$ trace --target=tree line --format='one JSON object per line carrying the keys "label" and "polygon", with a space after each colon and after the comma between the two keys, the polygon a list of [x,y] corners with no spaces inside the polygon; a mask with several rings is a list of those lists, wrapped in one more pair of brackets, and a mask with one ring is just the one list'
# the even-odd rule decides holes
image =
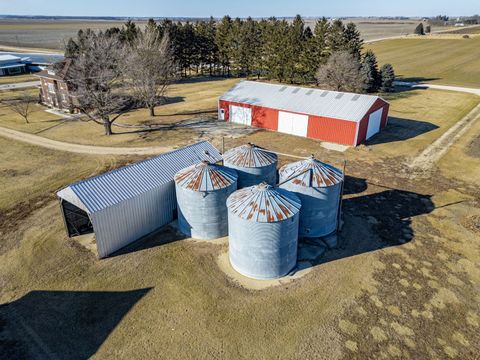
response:
{"label": "tree line", "polygon": [[[225,76],[246,76],[276,80],[282,82],[304,84],[317,82],[316,76],[319,66],[326,64],[330,56],[336,52],[344,51],[350,54],[360,67],[363,63],[362,51],[363,43],[360,33],[354,23],[345,24],[340,20],[329,21],[325,18],[318,19],[313,27],[306,26],[302,16],[298,15],[290,22],[272,17],[268,19],[255,20],[251,18],[243,19],[225,16],[219,21],[212,18],[206,21],[188,22],[176,22],[166,19],[156,23],[152,18],[147,22],[145,30],[158,33],[160,39],[167,33],[171,44],[172,54],[180,76],[198,75]],[[113,27],[105,31],[106,36],[116,34],[123,42],[132,43],[141,31],[135,23],[129,21],[121,28]],[[85,32],[81,31],[76,40],[70,39],[66,47],[66,57],[78,54],[79,44]],[[378,88],[367,88],[369,92],[378,90]]]}
{"label": "tree line", "polygon": [[93,121],[104,125],[106,135],[112,134],[111,125],[122,113],[132,107],[132,101],[149,109],[152,117],[155,108],[162,100],[169,84],[179,76],[201,75],[254,77],[298,84],[316,84],[325,88],[340,91],[363,92],[392,91],[395,74],[392,65],[386,64],[379,69],[375,55],[371,50],[362,54],[363,41],[354,23],[344,24],[341,20],[330,21],[325,18],[319,19],[311,29],[298,14],[291,22],[274,18],[259,20],[224,17],[218,22],[211,18],[207,21],[189,22],[174,22],[167,19],[158,23],[150,19],[143,30],[130,20],[122,28],[112,27],[103,32],[95,32],[89,29],[79,31],[76,38],[68,41],[65,48],[65,57],[71,64],[67,77],[77,102],[77,107]]}

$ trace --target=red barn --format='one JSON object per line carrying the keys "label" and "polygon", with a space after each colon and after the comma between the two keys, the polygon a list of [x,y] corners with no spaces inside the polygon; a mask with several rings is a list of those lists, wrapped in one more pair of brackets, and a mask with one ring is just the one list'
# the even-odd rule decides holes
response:
{"label": "red barn", "polygon": [[218,104],[218,113],[219,119],[256,127],[268,129],[290,134],[341,144],[355,146],[370,138],[386,126],[388,117],[389,103],[377,96],[339,92],[250,81],[241,81],[220,97]]}

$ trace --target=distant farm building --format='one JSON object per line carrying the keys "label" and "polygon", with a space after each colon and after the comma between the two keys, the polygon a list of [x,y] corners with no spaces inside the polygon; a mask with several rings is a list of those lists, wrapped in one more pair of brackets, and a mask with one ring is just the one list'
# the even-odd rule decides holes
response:
{"label": "distant farm building", "polygon": [[71,94],[71,86],[66,79],[67,74],[71,63],[68,59],[57,65],[57,68],[50,67],[47,69],[41,71],[35,76],[38,76],[40,80],[40,94],[41,102],[45,105],[52,108],[64,111],[73,112],[75,109],[75,99]]}
{"label": "distant farm building", "polygon": [[100,258],[107,256],[138,239],[173,221],[176,216],[177,209],[174,176],[180,170],[203,161],[217,162],[222,160],[219,151],[206,140],[174,151],[78,182],[60,190],[57,194],[59,198],[67,232],[69,236],[74,236],[94,232],[98,254]]}
{"label": "distant farm building", "polygon": [[218,105],[219,119],[250,126],[278,131],[284,133],[347,145],[355,146],[370,138],[386,126],[388,117],[389,103],[377,96],[322,90],[310,88],[272,84],[252,81],[241,81],[220,97]]}
{"label": "distant farm building", "polygon": [[10,55],[0,55],[0,76],[5,76],[22,74],[26,72],[26,65],[23,63],[21,58],[16,56]]}

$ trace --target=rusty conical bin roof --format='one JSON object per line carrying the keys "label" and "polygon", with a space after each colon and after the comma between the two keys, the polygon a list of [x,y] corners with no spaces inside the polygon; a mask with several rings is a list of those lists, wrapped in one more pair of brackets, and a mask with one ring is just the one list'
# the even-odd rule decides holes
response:
{"label": "rusty conical bin roof", "polygon": [[262,167],[267,166],[273,163],[277,162],[277,155],[261,147],[255,145],[250,143],[234,148],[228,151],[223,155],[224,161],[226,163],[240,167]]}
{"label": "rusty conical bin roof", "polygon": [[212,164],[207,161],[203,161],[179,171],[174,177],[176,183],[183,188],[201,192],[202,191],[215,191],[229,186],[237,180],[237,175],[235,171],[218,165]]}
{"label": "rusty conical bin roof", "polygon": [[227,206],[232,213],[243,219],[259,222],[273,222],[282,221],[292,217],[300,211],[301,205],[300,199],[295,195],[283,189],[274,188],[266,183],[261,184],[245,188],[235,191],[227,200]]}
{"label": "rusty conical bin roof", "polygon": [[308,187],[327,187],[335,185],[339,183],[343,180],[343,175],[341,170],[320,161],[311,156],[309,159],[303,160],[283,166],[279,171],[281,179],[281,181],[289,180],[292,184]]}

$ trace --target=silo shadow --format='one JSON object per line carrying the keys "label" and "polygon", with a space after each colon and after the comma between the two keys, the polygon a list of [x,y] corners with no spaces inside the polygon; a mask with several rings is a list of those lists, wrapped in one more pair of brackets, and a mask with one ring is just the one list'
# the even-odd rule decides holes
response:
{"label": "silo shadow", "polygon": [[87,359],[94,355],[99,348],[133,306],[149,292],[152,288],[145,288],[129,291],[31,291],[15,301],[0,305],[0,357],[8,359],[43,359],[47,358],[64,359]]}
{"label": "silo shadow", "polygon": [[357,196],[344,199],[342,209],[344,225],[341,232],[337,233],[337,247],[330,247],[324,239],[310,239],[300,241],[299,250],[299,260],[304,268],[306,263],[315,266],[337,260],[389,247],[402,245],[412,240],[414,235],[414,231],[411,225],[412,217],[430,213],[435,208],[430,195],[424,195],[412,192],[395,189],[388,189],[377,193]]}

